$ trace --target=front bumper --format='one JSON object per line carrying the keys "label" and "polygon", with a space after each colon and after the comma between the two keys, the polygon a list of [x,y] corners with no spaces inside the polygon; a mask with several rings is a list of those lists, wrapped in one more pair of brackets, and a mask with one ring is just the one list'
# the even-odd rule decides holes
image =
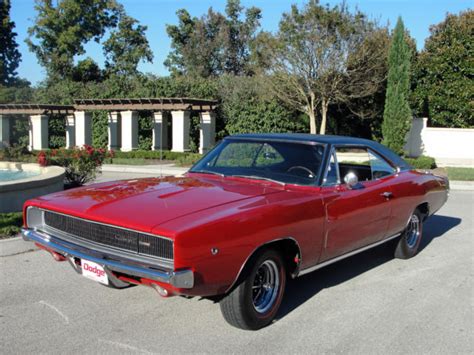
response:
{"label": "front bumper", "polygon": [[95,250],[63,240],[45,232],[24,228],[22,232],[23,239],[34,242],[67,258],[76,258],[89,260],[103,266],[107,271],[120,273],[140,278],[144,278],[171,285],[176,288],[191,289],[194,285],[194,274],[192,270],[181,270],[177,271],[158,268],[151,264],[134,260],[130,260],[124,257]]}

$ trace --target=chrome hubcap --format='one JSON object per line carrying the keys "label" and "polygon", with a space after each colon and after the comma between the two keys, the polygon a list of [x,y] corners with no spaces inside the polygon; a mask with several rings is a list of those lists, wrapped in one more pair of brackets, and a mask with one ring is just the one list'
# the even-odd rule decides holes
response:
{"label": "chrome hubcap", "polygon": [[417,244],[418,240],[420,236],[420,221],[417,215],[415,215],[415,214],[411,216],[407,229],[406,238],[407,246],[410,248],[414,248]]}
{"label": "chrome hubcap", "polygon": [[261,264],[258,269],[255,276],[252,288],[252,294],[253,306],[258,313],[266,313],[273,305],[277,297],[280,284],[280,279],[277,264],[271,260],[267,260]]}

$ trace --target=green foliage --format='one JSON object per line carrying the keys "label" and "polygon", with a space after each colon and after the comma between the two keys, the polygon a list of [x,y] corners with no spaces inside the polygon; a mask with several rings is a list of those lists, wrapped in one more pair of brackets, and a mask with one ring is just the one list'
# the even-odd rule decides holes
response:
{"label": "green foliage", "polygon": [[33,88],[30,87],[30,84],[27,80],[17,79],[14,85],[7,86],[0,84],[0,104],[11,103],[26,103],[30,102],[33,95]]}
{"label": "green foliage", "polygon": [[89,81],[99,82],[103,80],[103,74],[97,63],[91,58],[89,57],[85,59],[80,61],[79,61],[73,70],[72,76],[72,80],[78,82],[91,82]]}
{"label": "green foliage", "polygon": [[95,179],[96,175],[100,172],[100,168],[105,159],[110,155],[105,149],[95,149],[90,146],[85,145],[82,147],[68,150],[64,149],[42,151],[38,153],[38,162],[41,166],[52,165],[57,165],[65,168],[65,183],[71,187],[80,186]]}
{"label": "green foliage", "polygon": [[448,14],[444,21],[430,28],[431,36],[426,40],[424,49],[419,55],[417,64],[414,69],[415,73],[416,85],[413,96],[413,105],[418,116],[428,117],[432,126],[465,128],[474,127],[474,82],[473,78],[474,72],[474,47],[473,43],[474,29],[474,10],[468,10],[457,15]]}
{"label": "green foliage", "polygon": [[24,161],[25,156],[26,157],[31,156],[31,154],[28,150],[26,146],[24,145],[13,144],[13,145],[5,147],[4,149],[0,150],[0,160],[3,161],[14,161],[12,162]]}
{"label": "green foliage", "polygon": [[178,25],[167,25],[167,32],[172,41],[171,45],[172,51],[168,56],[165,64],[173,74],[190,75],[203,77],[216,76],[226,73],[237,75],[248,75],[253,72],[249,60],[251,56],[250,52],[261,17],[261,10],[254,7],[248,8],[244,14],[244,9],[240,4],[240,0],[227,0],[225,15],[214,11],[211,7],[205,16],[199,18],[193,17],[184,9],[177,10]]}
{"label": "green foliage", "polygon": [[402,154],[406,136],[409,130],[412,118],[412,115],[408,100],[410,93],[410,49],[405,38],[405,31],[402,19],[399,17],[394,31],[389,53],[389,67],[385,105],[384,112],[384,120],[382,125],[383,143],[393,150],[398,154]]}
{"label": "green foliage", "polygon": [[139,125],[138,134],[139,134],[138,141],[138,145],[140,150],[150,150],[152,145],[152,132],[153,126],[152,117],[152,112],[148,111],[139,111],[138,127]]}
{"label": "green foliage", "polygon": [[320,5],[318,0],[310,0],[300,9],[297,5],[293,5],[290,12],[283,14],[278,33],[274,36],[267,36],[266,43],[263,43],[262,57],[268,57],[269,87],[274,94],[292,108],[308,115],[310,119],[310,133],[317,133],[317,113],[321,118],[320,133],[325,135],[329,105],[341,104],[351,100],[373,96],[382,87],[385,79],[386,65],[384,61],[386,51],[383,42],[378,39],[387,31],[358,11],[352,12],[345,3],[331,7]]}
{"label": "green foliage", "polygon": [[161,155],[163,160],[175,160],[185,157],[189,155],[198,155],[198,154],[183,152],[175,152],[167,150],[160,151],[144,150],[136,150],[128,152],[117,151],[113,153],[113,158],[122,158],[126,159],[131,158],[136,159],[134,158],[141,159],[152,159],[159,160]]}
{"label": "green foliage", "polygon": [[85,53],[84,45],[91,40],[99,42],[107,29],[115,27],[118,20],[118,16],[123,8],[114,1],[108,0],[58,0],[55,4],[50,0],[37,0],[35,7],[37,14],[34,25],[27,30],[30,36],[26,41],[31,51],[36,54],[39,62],[47,71],[50,79],[57,79],[70,78],[74,70],[74,57]]}
{"label": "green foliage", "polygon": [[29,122],[27,117],[19,117],[18,116],[10,118],[11,131],[10,132],[11,136],[10,137],[12,143],[20,146],[27,147],[29,143]]}
{"label": "green foliage", "polygon": [[224,76],[220,82],[220,93],[222,96],[222,108],[223,114],[226,118],[226,129],[229,134],[261,132],[271,132],[275,133],[284,132],[305,132],[306,122],[293,110],[289,109],[276,98],[265,94],[265,87],[262,83],[261,79],[257,77],[246,77]]}
{"label": "green foliage", "polygon": [[115,74],[126,75],[133,75],[137,74],[137,67],[140,61],[152,62],[153,58],[153,54],[149,46],[145,33],[147,26],[140,25],[137,20],[122,13],[118,25],[118,29],[112,32],[108,40],[104,42],[103,48],[106,59],[105,65],[107,71]]}
{"label": "green foliage", "polygon": [[114,157],[106,160],[106,162],[116,164],[145,165],[147,160],[158,161],[158,160],[169,161],[174,161],[177,165],[184,166],[188,166],[193,164],[199,160],[203,156],[197,153],[185,152],[186,153],[178,152],[174,152],[167,150],[158,151],[146,150],[134,150],[136,151],[124,152],[118,151],[113,154]]}
{"label": "green foliage", "polygon": [[14,84],[17,80],[16,76],[17,76],[16,70],[18,67],[21,60],[21,55],[18,49],[18,45],[15,40],[16,34],[13,30],[15,26],[14,22],[10,20],[10,9],[11,7],[10,0],[2,0],[0,3],[0,44],[1,42],[0,51],[0,84],[7,86]]}
{"label": "green foliage", "polygon": [[49,139],[49,148],[57,148],[64,147],[66,142],[65,139],[65,128],[66,130],[65,122],[65,117],[61,115],[51,115],[48,121]]}
{"label": "green foliage", "polygon": [[92,115],[92,143],[95,148],[103,148],[103,149],[107,148],[108,142],[108,115],[107,111],[94,111]]}
{"label": "green foliage", "polygon": [[16,235],[21,232],[21,227],[23,224],[23,217],[22,212],[14,212],[10,213],[0,213],[0,239]]}
{"label": "green foliage", "polygon": [[416,169],[434,169],[437,167],[435,159],[431,157],[427,156],[419,156],[421,157],[413,158],[404,158],[408,163]]}

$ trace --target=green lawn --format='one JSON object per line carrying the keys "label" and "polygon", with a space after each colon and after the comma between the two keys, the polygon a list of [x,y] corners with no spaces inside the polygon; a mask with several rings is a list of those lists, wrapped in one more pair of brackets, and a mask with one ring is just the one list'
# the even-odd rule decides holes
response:
{"label": "green lawn", "polygon": [[455,180],[460,181],[474,181],[474,168],[466,168],[452,167],[448,167],[444,169],[446,169],[449,179],[455,181]]}
{"label": "green lawn", "polygon": [[23,223],[22,212],[13,212],[11,213],[0,213],[0,239],[1,239],[13,236],[19,233],[21,227]]}

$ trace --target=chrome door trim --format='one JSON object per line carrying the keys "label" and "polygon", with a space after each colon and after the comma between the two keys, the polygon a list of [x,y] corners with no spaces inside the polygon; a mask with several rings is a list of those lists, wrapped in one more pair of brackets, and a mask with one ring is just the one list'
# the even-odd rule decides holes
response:
{"label": "chrome door trim", "polygon": [[298,273],[297,277],[304,275],[324,267],[339,261],[357,254],[382,244],[398,237],[402,234],[398,233],[394,235],[366,246],[344,254],[339,256],[323,262],[302,270]]}

